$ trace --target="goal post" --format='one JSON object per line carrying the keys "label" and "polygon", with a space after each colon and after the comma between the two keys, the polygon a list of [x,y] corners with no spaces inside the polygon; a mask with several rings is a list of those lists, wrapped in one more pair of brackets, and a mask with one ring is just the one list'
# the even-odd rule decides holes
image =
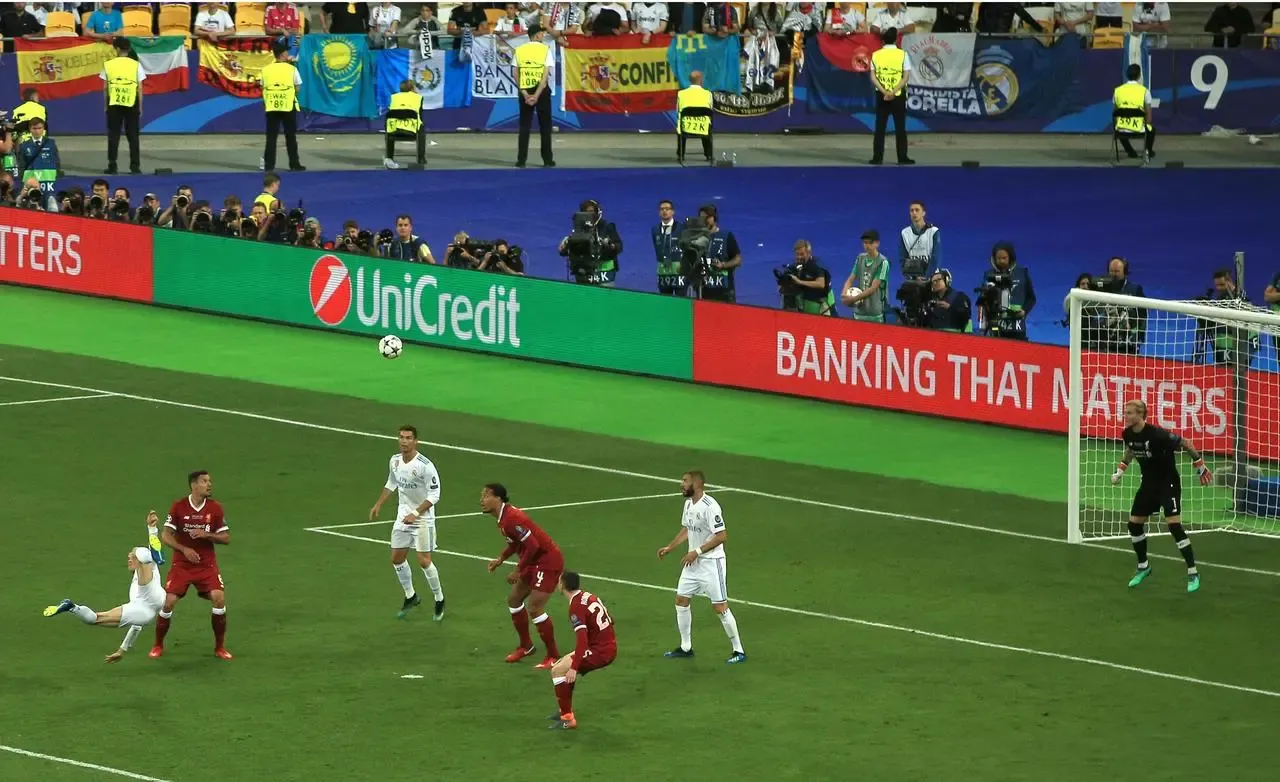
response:
{"label": "goal post", "polygon": [[1075,288],[1067,296],[1070,335],[1068,377],[1068,540],[1072,542],[1127,538],[1128,511],[1140,477],[1132,468],[1117,487],[1109,479],[1122,455],[1123,405],[1134,398],[1146,402],[1149,421],[1189,439],[1202,454],[1215,475],[1211,485],[1201,486],[1187,458],[1179,457],[1182,488],[1182,521],[1188,532],[1218,530],[1280,537],[1280,375],[1276,347],[1280,331],[1280,315],[1240,300],[1176,301],[1143,298]]}

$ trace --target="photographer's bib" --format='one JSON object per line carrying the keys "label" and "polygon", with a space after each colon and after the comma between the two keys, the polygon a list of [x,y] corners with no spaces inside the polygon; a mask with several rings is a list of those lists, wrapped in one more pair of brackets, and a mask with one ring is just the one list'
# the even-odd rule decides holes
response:
{"label": "photographer's bib", "polygon": [[611,285],[615,283],[618,269],[616,261],[611,260],[602,262],[597,268],[589,270],[581,269],[574,269],[573,273],[575,280],[578,284],[597,285]]}
{"label": "photographer's bib", "polygon": [[[719,269],[712,271],[702,282],[701,286],[703,290],[715,290],[726,291],[733,290],[734,286],[733,276],[729,270]],[[710,239],[706,257],[708,261],[726,264],[729,260],[727,256],[728,251],[726,237],[718,231]]]}
{"label": "photographer's bib", "polygon": [[658,290],[663,292],[684,291],[688,285],[686,278],[681,274],[681,252],[678,246],[678,238],[675,234],[676,228],[674,223],[668,227],[668,233],[664,233],[662,224],[652,228],[652,235],[657,261]]}

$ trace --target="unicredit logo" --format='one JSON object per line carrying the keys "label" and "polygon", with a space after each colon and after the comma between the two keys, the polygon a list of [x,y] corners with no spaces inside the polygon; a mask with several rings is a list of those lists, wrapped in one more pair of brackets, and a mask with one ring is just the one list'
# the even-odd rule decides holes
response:
{"label": "unicredit logo", "polygon": [[338,326],[347,318],[352,302],[352,285],[348,269],[340,259],[331,255],[324,255],[317,260],[311,272],[310,281],[310,295],[311,305],[316,316],[322,323],[331,326]]}

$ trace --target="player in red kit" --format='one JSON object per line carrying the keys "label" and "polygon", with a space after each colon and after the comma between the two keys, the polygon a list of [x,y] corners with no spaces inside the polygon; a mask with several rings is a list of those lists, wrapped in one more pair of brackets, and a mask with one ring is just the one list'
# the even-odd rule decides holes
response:
{"label": "player in red kit", "polygon": [[577,677],[608,666],[615,660],[617,647],[613,621],[603,602],[594,594],[580,590],[580,575],[575,572],[564,572],[560,579],[559,588],[569,601],[569,618],[576,637],[575,651],[556,661],[551,670],[553,684],[559,707],[558,712],[552,715],[552,729],[575,729],[577,724],[572,707],[572,695]]}
{"label": "player in red kit", "polygon": [[508,601],[511,618],[519,637],[520,645],[505,658],[507,662],[514,663],[534,653],[535,648],[529,633],[530,616],[546,649],[546,656],[535,668],[550,669],[560,657],[554,635],[553,624],[545,609],[551,594],[555,591],[564,567],[563,556],[554,541],[524,511],[509,504],[507,490],[502,484],[490,483],[482,490],[481,507],[484,512],[496,518],[499,530],[509,543],[498,558],[489,562],[488,570],[491,574],[514,553],[519,552],[520,556],[517,567],[506,579],[512,586]]}
{"label": "player in red kit", "polygon": [[229,545],[229,530],[220,504],[212,499],[212,485],[209,473],[201,470],[189,474],[189,495],[173,503],[164,525],[161,541],[176,552],[165,583],[166,593],[163,610],[158,614],[155,645],[148,654],[155,659],[164,653],[163,645],[175,604],[194,586],[199,596],[209,600],[212,606],[212,625],[215,642],[214,655],[227,661],[233,657],[225,648],[226,612],[223,580],[218,567],[215,544]]}

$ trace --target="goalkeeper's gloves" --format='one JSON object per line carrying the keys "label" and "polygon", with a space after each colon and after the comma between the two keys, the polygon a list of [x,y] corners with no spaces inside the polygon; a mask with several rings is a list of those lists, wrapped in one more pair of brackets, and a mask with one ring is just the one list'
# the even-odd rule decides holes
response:
{"label": "goalkeeper's gloves", "polygon": [[1206,466],[1203,458],[1193,461],[1193,467],[1198,475],[1201,485],[1206,486],[1210,485],[1213,480],[1213,475],[1210,469]]}
{"label": "goalkeeper's gloves", "polygon": [[1111,477],[1112,484],[1115,485],[1120,482],[1124,475],[1128,465],[1123,462],[1118,463],[1116,472]]}

